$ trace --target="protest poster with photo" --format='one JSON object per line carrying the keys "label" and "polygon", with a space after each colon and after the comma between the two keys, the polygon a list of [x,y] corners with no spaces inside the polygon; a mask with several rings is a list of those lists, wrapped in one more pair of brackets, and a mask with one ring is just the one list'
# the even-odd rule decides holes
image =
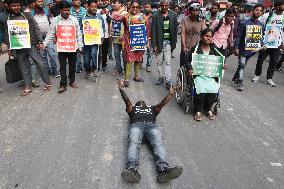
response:
{"label": "protest poster with photo", "polygon": [[112,37],[120,37],[121,33],[122,26],[122,22],[114,21],[112,21],[112,34],[111,32]]}
{"label": "protest poster with photo", "polygon": [[224,57],[220,56],[209,55],[201,54],[193,54],[192,57],[192,61],[193,75],[199,75],[211,77],[222,77],[224,61],[225,60]]}
{"label": "protest poster with photo", "polygon": [[76,52],[76,30],[75,25],[66,24],[58,24],[57,27],[57,51],[60,52]]}
{"label": "protest poster with photo", "polygon": [[138,24],[134,25],[130,25],[129,29],[130,33],[130,43],[131,51],[145,50],[146,48],[147,41],[146,32],[146,28],[144,24]]}
{"label": "protest poster with photo", "polygon": [[268,48],[277,48],[281,45],[282,37],[282,24],[267,24],[266,27],[265,32],[263,44]]}
{"label": "protest poster with photo", "polygon": [[247,25],[246,28],[245,46],[245,50],[250,51],[257,51],[261,48],[262,30],[262,26],[256,25]]}
{"label": "protest poster with photo", "polygon": [[101,30],[101,24],[102,26],[101,20],[97,19],[84,19],[82,22],[83,26],[84,42],[85,45],[89,45],[102,44],[101,37],[102,37]]}
{"label": "protest poster with photo", "polygon": [[31,48],[31,44],[29,28],[28,20],[8,20],[7,22],[8,28],[8,32],[10,45],[10,49],[16,49]]}

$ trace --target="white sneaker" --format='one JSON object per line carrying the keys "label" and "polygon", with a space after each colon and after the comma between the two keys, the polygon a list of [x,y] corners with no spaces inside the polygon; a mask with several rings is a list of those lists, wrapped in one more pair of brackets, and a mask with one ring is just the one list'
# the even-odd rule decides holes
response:
{"label": "white sneaker", "polygon": [[272,79],[267,79],[266,84],[270,86],[271,87],[276,87],[276,85],[273,81]]}
{"label": "white sneaker", "polygon": [[254,76],[254,79],[253,77],[252,82],[257,83],[259,80],[259,76]]}

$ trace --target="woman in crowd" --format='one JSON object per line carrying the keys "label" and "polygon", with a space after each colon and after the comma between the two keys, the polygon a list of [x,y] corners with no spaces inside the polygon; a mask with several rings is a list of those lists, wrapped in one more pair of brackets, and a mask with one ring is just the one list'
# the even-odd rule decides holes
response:
{"label": "woman in crowd", "polygon": [[[124,58],[126,62],[125,71],[125,79],[124,83],[125,87],[129,87],[129,82],[132,65],[134,64],[134,72],[135,72],[133,80],[137,82],[144,82],[143,78],[140,77],[139,68],[140,62],[142,62],[144,53],[146,51],[142,50],[135,50],[131,48],[130,43],[130,36],[129,27],[133,25],[144,24],[146,27],[146,32],[148,37],[149,35],[149,29],[147,20],[145,16],[140,11],[140,5],[138,2],[134,1],[131,4],[131,6],[130,10],[128,14],[124,15],[123,20],[125,36],[124,39]],[[149,41],[148,39],[148,43],[149,45]]]}
{"label": "woman in crowd", "polygon": [[[201,113],[202,109],[206,112],[207,116],[210,120],[214,120],[215,118],[211,110],[211,108],[217,97],[218,92],[220,87],[219,82],[219,78],[213,78],[205,76],[197,75],[199,76],[193,76],[193,79],[195,87],[194,106],[194,111],[195,113],[194,118],[197,122],[202,120]],[[212,41],[212,36],[213,34],[211,29],[207,28],[203,30],[202,30],[200,35],[201,39],[199,43],[200,44],[195,45],[188,54],[188,58],[186,63],[186,67],[188,71],[188,75],[192,76],[193,71],[191,63],[192,59],[192,53],[211,55],[219,56],[223,56],[217,49]]]}

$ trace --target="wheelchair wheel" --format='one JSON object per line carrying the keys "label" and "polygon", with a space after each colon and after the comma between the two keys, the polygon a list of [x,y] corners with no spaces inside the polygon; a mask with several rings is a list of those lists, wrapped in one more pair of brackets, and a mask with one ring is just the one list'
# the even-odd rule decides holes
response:
{"label": "wheelchair wheel", "polygon": [[184,78],[183,69],[181,68],[179,68],[177,72],[176,81],[177,84],[181,86],[179,87],[181,88],[177,89],[176,95],[175,95],[177,103],[181,105],[182,104],[183,104],[185,92],[184,85],[185,87]]}

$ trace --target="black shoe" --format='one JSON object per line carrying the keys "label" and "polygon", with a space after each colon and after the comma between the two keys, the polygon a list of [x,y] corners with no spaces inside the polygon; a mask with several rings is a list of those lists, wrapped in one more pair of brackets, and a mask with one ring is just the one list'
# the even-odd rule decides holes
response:
{"label": "black shoe", "polygon": [[179,166],[175,166],[177,167],[169,168],[165,167],[164,170],[159,172],[157,180],[160,183],[166,183],[172,180],[177,178],[182,174],[183,170],[183,168]]}
{"label": "black shoe", "polygon": [[133,169],[125,169],[121,174],[123,180],[130,183],[137,183],[141,180],[141,176],[138,172],[137,170]]}
{"label": "black shoe", "polygon": [[238,84],[237,82],[236,89],[238,91],[243,91],[243,83],[239,82]]}

